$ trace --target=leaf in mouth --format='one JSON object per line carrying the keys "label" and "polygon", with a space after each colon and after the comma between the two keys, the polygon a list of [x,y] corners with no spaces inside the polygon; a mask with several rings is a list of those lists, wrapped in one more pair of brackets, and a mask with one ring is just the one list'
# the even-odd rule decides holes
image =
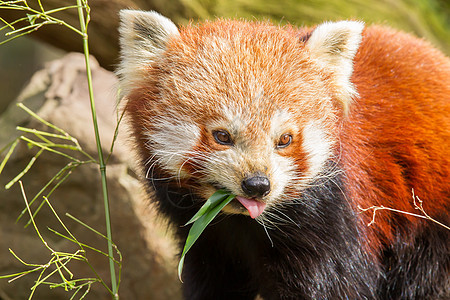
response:
{"label": "leaf in mouth", "polygon": [[235,198],[235,196],[227,191],[223,190],[218,190],[209,198],[199,210],[185,225],[193,224],[188,234],[182,254],[178,266],[178,274],[180,281],[182,281],[181,277],[184,260],[186,254],[204,230],[208,225],[218,214],[221,210]]}

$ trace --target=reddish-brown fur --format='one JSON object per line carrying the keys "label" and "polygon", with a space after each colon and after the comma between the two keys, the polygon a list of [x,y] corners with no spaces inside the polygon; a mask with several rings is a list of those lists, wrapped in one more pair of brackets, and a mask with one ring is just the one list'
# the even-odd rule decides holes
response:
{"label": "reddish-brown fur", "polygon": [[[412,191],[424,201],[424,208],[429,215],[444,219],[449,216],[441,213],[447,210],[449,194],[450,121],[450,60],[424,41],[385,27],[372,26],[364,30],[362,43],[354,60],[354,72],[352,79],[360,96],[351,104],[348,117],[336,111],[341,116],[342,128],[332,129],[340,135],[341,158],[346,174],[349,197],[355,210],[376,206],[383,206],[417,213],[413,206]],[[194,59],[192,50],[201,47],[201,36],[207,34],[219,35],[237,31],[242,32],[251,31],[256,34],[248,42],[252,45],[264,44],[274,36],[285,41],[279,51],[290,52],[294,48],[302,47],[297,40],[307,33],[306,29],[299,30],[289,27],[281,32],[275,27],[251,23],[237,23],[230,20],[217,23],[207,23],[199,30],[195,27],[181,30],[183,42],[175,41],[170,45],[169,58],[172,52],[188,66]],[[156,107],[143,99],[154,98],[158,91],[152,75],[158,76],[158,69],[149,69],[149,80],[144,82],[145,86],[135,89],[127,104],[128,115],[134,124],[133,128],[145,128],[155,114],[165,106],[180,105],[178,99],[168,97]],[[381,241],[388,242],[392,237],[392,211],[378,211],[375,223],[370,230],[372,246],[378,249]],[[290,86],[284,82],[283,70],[275,70],[271,79],[263,83],[266,92],[291,106],[290,91],[276,89],[272,87]],[[205,101],[202,106],[198,102],[184,104],[199,119],[199,124],[214,117],[215,111],[208,112],[209,101]],[[136,130],[135,134],[139,143],[136,148],[145,153],[144,141],[141,130]],[[412,230],[422,222],[415,218],[407,218],[405,226]],[[372,211],[361,213],[362,222],[368,225],[372,218]],[[218,86],[216,91],[208,91],[210,97],[214,97],[214,93],[230,93],[225,86]],[[305,67],[306,61],[298,61],[298,57],[291,56],[289,64]],[[291,151],[286,155],[295,156],[300,165],[304,158],[304,153]],[[269,66],[274,57],[264,57],[265,53],[260,51],[259,59]],[[395,162],[401,158],[410,163],[402,170]],[[315,115],[316,111],[300,106],[303,114]],[[217,145],[213,141],[203,140],[213,151]],[[232,58],[242,61],[254,59],[249,57]],[[252,100],[242,96],[242,105],[246,106],[245,99]],[[391,154],[385,151],[384,147],[391,147]],[[316,101],[320,101],[320,95],[313,95]],[[405,172],[409,173],[409,178],[405,178]],[[446,86],[441,82],[449,82]],[[327,75],[322,79],[327,81]],[[265,113],[262,107],[261,115]]]}
{"label": "reddish-brown fur", "polygon": [[[414,213],[420,213],[413,206],[412,191],[424,201],[423,206],[426,212],[444,222],[448,222],[448,215],[450,191],[450,60],[424,41],[393,30],[381,27],[370,27],[363,33],[363,40],[355,59],[353,80],[360,96],[351,106],[349,116],[344,120],[341,134],[342,160],[347,178],[347,188],[355,210],[376,206],[383,206]],[[389,220],[393,217],[398,217],[398,213],[379,211],[376,216],[371,239],[375,247],[379,246],[380,241],[391,242],[396,224]],[[412,217],[403,220],[401,226],[413,232],[422,221]],[[372,220],[372,212],[361,213],[362,220],[367,224]],[[407,165],[399,166],[398,161],[406,161]]]}

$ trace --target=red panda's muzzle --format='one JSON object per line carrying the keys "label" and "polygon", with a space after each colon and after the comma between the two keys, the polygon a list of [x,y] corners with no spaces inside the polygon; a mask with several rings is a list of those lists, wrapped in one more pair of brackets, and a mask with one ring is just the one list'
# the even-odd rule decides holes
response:
{"label": "red panda's muzzle", "polygon": [[236,198],[248,211],[250,215],[253,219],[261,215],[266,207],[266,203],[265,203],[256,199],[261,198],[269,194],[271,189],[270,180],[265,175],[261,174],[256,175],[248,177],[241,182],[241,187],[243,191],[247,197],[237,196]]}
{"label": "red panda's muzzle", "polygon": [[267,195],[270,191],[271,187],[270,186],[270,181],[266,176],[262,176],[258,175],[257,176],[249,177],[242,181],[241,186],[246,195],[250,197],[263,197]]}

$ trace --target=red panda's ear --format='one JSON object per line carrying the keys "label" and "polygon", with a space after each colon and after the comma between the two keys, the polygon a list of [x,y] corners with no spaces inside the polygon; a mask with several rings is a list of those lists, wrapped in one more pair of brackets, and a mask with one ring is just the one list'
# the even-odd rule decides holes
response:
{"label": "red panda's ear", "polygon": [[343,106],[344,112],[347,113],[352,97],[356,96],[357,92],[350,80],[353,70],[353,60],[361,42],[364,25],[362,22],[354,21],[342,21],[338,22],[330,22],[324,23],[316,27],[309,38],[306,43],[306,48],[310,51],[311,55],[324,69],[329,70],[335,75],[335,83],[338,89],[336,96]]}
{"label": "red panda's ear", "polygon": [[120,10],[120,25],[119,30],[120,36],[121,58],[121,62],[117,71],[118,75],[122,80],[122,84],[121,88],[127,90],[128,86],[132,85],[135,81],[142,77],[143,73],[148,65],[155,61],[160,54],[165,50],[167,43],[171,37],[180,35],[175,24],[167,18],[155,12],[149,12],[137,10]]}

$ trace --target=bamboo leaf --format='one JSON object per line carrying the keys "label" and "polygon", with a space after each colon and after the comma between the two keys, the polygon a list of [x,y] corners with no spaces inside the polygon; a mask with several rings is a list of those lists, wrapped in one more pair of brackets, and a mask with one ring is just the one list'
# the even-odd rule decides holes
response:
{"label": "bamboo leaf", "polygon": [[213,208],[219,203],[224,200],[228,195],[229,197],[229,193],[223,190],[218,190],[220,191],[215,192],[204,204],[199,210],[185,225],[185,226],[195,222],[196,221],[202,216]]}
{"label": "bamboo leaf", "polygon": [[[182,281],[181,276],[184,263],[184,259],[187,252],[188,252],[204,230],[218,214],[221,210],[235,198],[235,196],[222,190],[220,190],[211,196],[207,201],[216,203],[216,205],[208,205],[206,209],[203,209],[205,205],[203,206],[195,216],[200,215],[193,224],[188,234],[178,267],[178,274],[180,281]],[[224,197],[222,196],[226,193]],[[213,200],[210,199],[213,198]]]}

